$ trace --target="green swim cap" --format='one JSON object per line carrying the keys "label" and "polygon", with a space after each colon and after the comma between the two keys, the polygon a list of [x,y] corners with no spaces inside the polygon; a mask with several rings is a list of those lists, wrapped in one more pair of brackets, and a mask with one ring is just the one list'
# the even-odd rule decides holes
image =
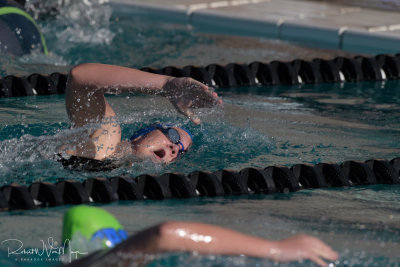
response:
{"label": "green swim cap", "polygon": [[113,247],[128,237],[122,226],[113,215],[103,209],[96,207],[84,205],[80,205],[72,208],[65,213],[63,223],[62,239],[65,244],[67,240],[71,240],[75,234],[79,232],[83,236],[88,240],[92,240],[98,238],[104,240],[104,247]]}

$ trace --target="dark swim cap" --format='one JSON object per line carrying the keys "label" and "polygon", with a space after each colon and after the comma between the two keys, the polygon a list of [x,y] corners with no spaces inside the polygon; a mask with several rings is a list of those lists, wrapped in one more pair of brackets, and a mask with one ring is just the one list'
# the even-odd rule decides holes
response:
{"label": "dark swim cap", "polygon": [[14,1],[10,1],[0,0],[0,52],[10,53],[18,56],[25,54],[29,54],[33,49],[37,47],[41,49],[43,53],[47,54],[48,52],[44,37],[35,21],[28,13],[23,10],[23,7]]}

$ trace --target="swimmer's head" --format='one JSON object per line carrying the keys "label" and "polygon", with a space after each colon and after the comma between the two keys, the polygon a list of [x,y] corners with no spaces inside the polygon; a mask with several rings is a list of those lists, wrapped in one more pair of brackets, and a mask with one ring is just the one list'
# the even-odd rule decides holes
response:
{"label": "swimmer's head", "polygon": [[89,241],[101,241],[103,248],[109,248],[113,247],[127,238],[127,234],[121,225],[114,216],[101,208],[84,205],[79,205],[70,209],[65,213],[63,223],[62,240],[66,245],[74,240],[74,238],[84,237]]}
{"label": "swimmer's head", "polygon": [[144,128],[143,128],[134,133],[130,139],[132,148],[135,155],[141,158],[150,158],[153,162],[168,163],[174,161],[180,155],[186,152],[192,144],[193,135],[188,130],[168,124],[164,125],[159,124],[155,124]]}

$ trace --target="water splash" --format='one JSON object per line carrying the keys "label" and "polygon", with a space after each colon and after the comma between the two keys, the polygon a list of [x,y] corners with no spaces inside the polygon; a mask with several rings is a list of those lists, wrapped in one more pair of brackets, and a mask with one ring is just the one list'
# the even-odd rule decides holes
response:
{"label": "water splash", "polygon": [[[174,172],[178,171],[187,173],[200,169],[206,169],[237,168],[248,164],[262,154],[267,154],[273,146],[269,138],[251,128],[242,129],[216,119],[209,119],[213,122],[203,121],[202,126],[194,126],[185,118],[176,118],[176,110],[167,108],[161,109],[150,109],[149,111],[131,110],[121,105],[119,107],[127,113],[120,116],[120,123],[122,127],[122,139],[128,139],[134,131],[150,124],[172,122],[179,127],[184,127],[191,131],[195,136],[194,144],[190,151],[178,161],[168,165],[155,163],[148,161],[141,161],[127,157],[120,160],[120,167],[110,172],[91,173],[85,172],[73,172],[63,169],[60,163],[56,162],[54,155],[60,152],[60,147],[74,142],[78,143],[77,136],[79,129],[68,129],[68,123],[24,124],[11,125],[2,127],[0,136],[3,140],[0,144],[0,180],[4,184],[14,180],[24,183],[28,183],[38,179],[54,182],[57,178],[71,178],[84,181],[87,177],[100,176],[109,177],[121,175],[136,176],[145,173],[164,173],[170,170]],[[212,111],[208,111],[210,118],[214,115]],[[130,105],[129,100],[126,106]],[[115,98],[121,100],[121,97]]]}
{"label": "water splash", "polygon": [[57,44],[67,49],[71,48],[71,43],[107,44],[110,44],[115,34],[111,32],[109,28],[109,23],[112,11],[110,7],[103,4],[108,1],[98,0],[87,0],[83,1],[71,0],[65,0],[58,8],[58,14],[56,15],[54,23],[43,29],[45,33],[49,30],[56,29]]}
{"label": "water splash", "polygon": [[110,21],[112,10],[110,6],[104,5],[109,1],[105,0],[87,0],[83,1],[77,0],[60,0],[56,1],[50,0],[39,1],[35,0],[27,0],[25,7],[38,21],[49,48],[49,56],[41,56],[40,53],[34,53],[21,59],[21,63],[50,64],[57,66],[60,65],[76,64],[76,62],[70,62],[69,53],[74,53],[74,49],[81,49],[82,45],[91,47],[98,45],[110,45],[115,35],[110,29]]}
{"label": "water splash", "polygon": [[[22,71],[29,73],[26,68],[29,68],[28,64],[44,64],[56,66],[67,66],[68,62],[61,56],[55,54],[55,53],[51,52],[46,55],[42,53],[42,52],[39,48],[31,51],[31,53],[29,54],[24,55],[18,58],[18,60],[22,65],[23,66]],[[56,72],[58,68],[52,68],[51,72]],[[37,65],[33,67],[37,68]],[[36,70],[34,71],[30,71],[32,72],[36,72]]]}

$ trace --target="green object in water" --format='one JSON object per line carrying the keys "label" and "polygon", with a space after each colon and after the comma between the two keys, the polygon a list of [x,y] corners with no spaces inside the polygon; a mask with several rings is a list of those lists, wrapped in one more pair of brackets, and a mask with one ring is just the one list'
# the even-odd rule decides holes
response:
{"label": "green object in water", "polygon": [[63,224],[62,239],[65,244],[67,240],[72,240],[73,236],[77,233],[83,236],[88,240],[93,240],[98,238],[103,240],[104,247],[112,247],[119,243],[127,238],[127,235],[122,226],[114,216],[105,210],[100,208],[85,205],[81,205],[72,208],[65,213]]}

